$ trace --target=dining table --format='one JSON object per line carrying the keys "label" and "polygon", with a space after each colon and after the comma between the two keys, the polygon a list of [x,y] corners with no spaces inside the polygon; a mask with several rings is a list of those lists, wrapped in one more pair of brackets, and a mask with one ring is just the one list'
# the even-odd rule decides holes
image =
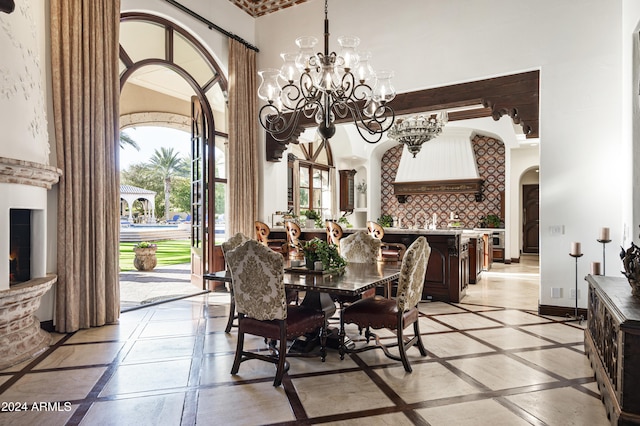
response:
{"label": "dining table", "polygon": [[[299,267],[292,267],[287,259],[285,262],[283,279],[285,288],[305,292],[301,305],[323,311],[328,319],[336,313],[336,305],[333,299],[334,295],[349,296],[356,297],[376,287],[386,286],[398,279],[400,274],[400,264],[395,262],[357,263],[348,263],[342,271],[312,271],[303,266]],[[217,272],[204,274],[204,279],[209,280],[232,283],[231,271],[226,270]],[[336,340],[339,335],[335,331],[329,334],[330,340]],[[328,346],[337,346],[339,342],[331,342]],[[301,352],[307,350],[300,348]]]}

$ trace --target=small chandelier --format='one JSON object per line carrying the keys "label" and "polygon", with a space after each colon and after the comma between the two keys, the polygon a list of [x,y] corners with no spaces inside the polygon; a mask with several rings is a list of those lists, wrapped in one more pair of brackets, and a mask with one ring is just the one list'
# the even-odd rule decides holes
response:
{"label": "small chandelier", "polygon": [[445,112],[441,112],[436,115],[435,114],[430,116],[420,115],[403,119],[398,119],[388,132],[387,136],[407,146],[408,151],[413,155],[413,159],[421,149],[422,145],[441,134],[442,130],[448,119],[448,114]]}
{"label": "small chandelier", "polygon": [[300,50],[296,53],[282,53],[283,64],[280,69],[268,69],[258,72],[262,80],[258,90],[258,96],[267,103],[260,110],[259,116],[260,124],[277,141],[286,142],[298,136],[302,117],[315,120],[318,125],[318,132],[324,140],[330,139],[335,133],[335,119],[350,116],[362,138],[369,143],[375,143],[381,140],[382,136],[393,124],[395,113],[387,104],[394,99],[396,93],[391,84],[392,71],[379,71],[375,73],[369,63],[369,53],[355,51],[359,43],[358,37],[339,37],[338,42],[342,49],[339,56],[334,52],[329,53],[329,35],[328,0],[325,0],[324,49],[323,53],[313,53],[317,41],[316,37],[300,37],[295,41]]}

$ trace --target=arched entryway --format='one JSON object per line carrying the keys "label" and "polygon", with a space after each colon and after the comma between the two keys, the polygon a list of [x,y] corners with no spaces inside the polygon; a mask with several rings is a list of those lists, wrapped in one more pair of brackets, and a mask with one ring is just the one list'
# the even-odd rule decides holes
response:
{"label": "arched entryway", "polygon": [[[190,33],[167,19],[143,13],[125,13],[121,15],[120,36],[120,79],[121,95],[120,128],[152,125],[180,129],[191,133],[191,148],[190,169],[191,191],[190,231],[191,239],[191,280],[202,289],[206,288],[202,275],[209,270],[216,243],[215,236],[220,240],[225,238],[223,221],[217,219],[224,216],[227,196],[226,166],[227,124],[226,104],[227,98],[227,81],[220,67],[210,51]],[[217,235],[216,228],[221,228],[222,232]]]}

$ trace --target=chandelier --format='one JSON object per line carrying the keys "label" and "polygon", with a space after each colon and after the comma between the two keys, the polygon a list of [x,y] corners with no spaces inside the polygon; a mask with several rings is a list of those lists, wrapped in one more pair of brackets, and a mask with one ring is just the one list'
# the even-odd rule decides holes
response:
{"label": "chandelier", "polygon": [[429,116],[422,115],[396,120],[395,124],[389,129],[387,136],[407,146],[408,151],[413,155],[413,159],[421,149],[422,145],[441,134],[442,129],[448,120],[448,115],[445,111]]}
{"label": "chandelier", "polygon": [[392,72],[386,71],[374,72],[369,63],[370,54],[356,51],[360,39],[352,36],[339,37],[338,42],[341,48],[339,55],[329,50],[328,0],[325,0],[324,41],[324,52],[315,53],[316,37],[300,37],[295,41],[300,50],[295,53],[282,53],[283,64],[280,69],[268,69],[258,72],[262,80],[258,90],[258,96],[267,103],[260,109],[259,118],[261,126],[277,141],[286,142],[298,136],[301,130],[300,119],[313,119],[318,125],[318,132],[323,139],[330,139],[335,133],[335,120],[350,117],[362,138],[369,143],[375,143],[381,140],[383,133],[393,125],[395,114],[388,104],[397,94],[391,84]]}

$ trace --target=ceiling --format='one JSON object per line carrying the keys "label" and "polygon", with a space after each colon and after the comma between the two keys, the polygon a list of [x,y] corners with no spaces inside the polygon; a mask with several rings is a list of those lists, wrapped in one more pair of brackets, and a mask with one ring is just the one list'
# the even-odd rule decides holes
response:
{"label": "ceiling", "polygon": [[242,9],[250,15],[254,17],[257,17],[293,6],[307,1],[309,0],[229,0],[234,4]]}

